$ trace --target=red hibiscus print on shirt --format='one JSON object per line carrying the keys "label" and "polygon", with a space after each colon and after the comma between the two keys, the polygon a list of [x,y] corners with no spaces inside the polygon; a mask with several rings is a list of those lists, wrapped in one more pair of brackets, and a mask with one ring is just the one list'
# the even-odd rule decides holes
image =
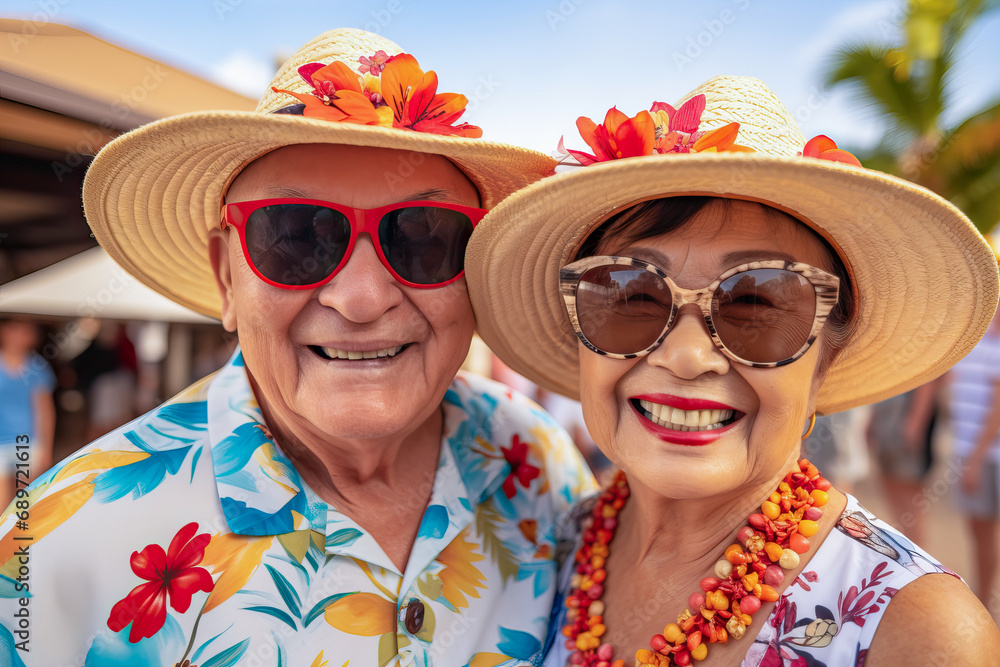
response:
{"label": "red hibiscus print on shirt", "polygon": [[204,557],[205,550],[211,539],[209,532],[196,535],[198,524],[193,522],[181,528],[173,538],[166,552],[157,544],[149,544],[140,552],[133,552],[130,561],[132,572],[148,582],[135,587],[128,595],[113,606],[107,624],[112,631],[119,632],[131,622],[129,641],[135,643],[142,639],[151,637],[161,629],[165,623],[168,603],[176,612],[183,613],[188,610],[193,594],[199,591],[210,592],[215,584],[206,568],[196,567]]}
{"label": "red hibiscus print on shirt", "polygon": [[529,451],[528,444],[521,441],[518,435],[514,435],[510,448],[501,448],[505,459],[512,469],[503,483],[503,489],[508,499],[513,498],[516,493],[515,478],[525,488],[529,487],[531,481],[540,476],[540,469],[527,462]]}

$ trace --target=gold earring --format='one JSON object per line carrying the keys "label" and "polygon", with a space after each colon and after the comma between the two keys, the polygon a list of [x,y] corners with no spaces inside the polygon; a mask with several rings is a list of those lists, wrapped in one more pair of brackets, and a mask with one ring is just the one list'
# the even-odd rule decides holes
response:
{"label": "gold earring", "polygon": [[809,423],[808,427],[805,432],[800,438],[804,440],[810,436],[813,431],[815,425],[816,419],[816,413],[814,412],[809,419]]}

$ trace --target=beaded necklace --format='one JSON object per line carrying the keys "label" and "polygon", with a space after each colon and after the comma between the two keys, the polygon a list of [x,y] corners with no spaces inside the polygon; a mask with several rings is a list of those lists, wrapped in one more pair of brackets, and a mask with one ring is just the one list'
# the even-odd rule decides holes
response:
{"label": "beaded necklace", "polygon": [[[737,542],[729,546],[714,567],[715,575],[701,579],[700,590],[689,595],[687,609],[650,640],[650,649],[639,649],[635,655],[637,664],[646,667],[684,666],[707,658],[708,644],[742,638],[762,603],[778,601],[776,589],[784,580],[786,571],[795,569],[810,547],[809,538],[817,532],[831,485],[806,458],[798,462],[798,472],[790,472],[737,533]],[[583,527],[583,543],[575,557],[576,569],[565,602],[567,609],[566,623],[562,630],[571,653],[569,664],[587,667],[624,667],[624,659],[614,659],[613,645],[600,641],[606,630],[603,618],[605,606],[602,600],[606,575],[605,564],[618,523],[617,517],[630,495],[625,473],[619,471],[608,489],[601,493]]]}

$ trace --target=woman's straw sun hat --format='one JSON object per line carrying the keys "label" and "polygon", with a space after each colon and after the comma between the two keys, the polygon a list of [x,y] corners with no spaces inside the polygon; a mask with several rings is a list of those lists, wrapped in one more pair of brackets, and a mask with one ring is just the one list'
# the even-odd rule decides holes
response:
{"label": "woman's straw sun hat", "polygon": [[107,145],[92,162],[83,189],[85,214],[96,238],[114,260],[146,285],[177,302],[203,314],[219,318],[220,301],[207,254],[208,231],[219,224],[224,193],[239,171],[253,160],[279,147],[295,144],[320,143],[389,148],[446,156],[478,187],[483,208],[491,208],[510,193],[552,172],[556,161],[538,152],[479,139],[479,127],[455,124],[467,101],[462,95],[436,93],[437,77],[423,70],[393,42],[362,30],[340,29],[324,33],[300,49],[278,71],[254,112],[212,111],[190,113],[157,121],[124,135]]}
{"label": "woman's straw sun hat", "polygon": [[[576,398],[579,394],[578,341],[570,325],[559,290],[559,269],[573,260],[584,239],[605,219],[637,202],[659,197],[703,195],[750,200],[787,212],[826,238],[845,262],[858,299],[853,334],[832,365],[816,401],[819,413],[830,413],[888,398],[936,378],[970,351],[987,329],[998,301],[998,267],[990,248],[964,214],[940,196],[900,178],[843,163],[845,154],[824,136],[807,143],[789,112],[760,80],[744,77],[716,77],[689,94],[677,110],[661,103],[631,119],[613,110],[601,127],[584,118],[577,122],[596,155],[570,151],[588,165],[543,180],[520,191],[492,210],[476,228],[467,251],[466,275],[481,337],[510,367],[546,389]],[[673,151],[663,154],[635,139],[656,124],[655,141]]]}

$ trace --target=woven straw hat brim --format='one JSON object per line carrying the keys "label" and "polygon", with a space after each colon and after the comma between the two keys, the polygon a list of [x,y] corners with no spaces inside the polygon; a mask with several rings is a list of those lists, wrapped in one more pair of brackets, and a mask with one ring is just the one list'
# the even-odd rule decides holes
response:
{"label": "woven straw hat brim", "polygon": [[537,182],[500,203],[476,228],[467,253],[466,275],[481,337],[509,366],[544,388],[576,399],[579,395],[578,340],[572,330],[558,289],[560,268],[571,261],[580,244],[609,214],[636,202],[661,196],[695,194],[755,200],[791,213],[834,242],[848,260],[860,299],[854,334],[833,363],[818,396],[817,411],[827,414],[892,397],[937,377],[968,353],[987,330],[998,301],[998,269],[992,251],[968,219],[954,206],[928,190],[889,175],[822,160],[749,154],[688,154],[623,159],[584,167]]}
{"label": "woven straw hat brim", "polygon": [[457,165],[479,189],[483,208],[490,208],[511,193],[551,173],[556,162],[541,153],[495,142],[328,121],[289,115],[270,115],[254,112],[214,111],[185,114],[157,121],[119,137],[104,148],[90,165],[83,188],[84,212],[97,240],[117,263],[150,288],[195,311],[216,318],[220,317],[220,299],[208,258],[207,242],[209,229],[219,226],[223,195],[234,175],[250,161],[274,149],[293,144],[321,143],[386,148],[442,155]]}

